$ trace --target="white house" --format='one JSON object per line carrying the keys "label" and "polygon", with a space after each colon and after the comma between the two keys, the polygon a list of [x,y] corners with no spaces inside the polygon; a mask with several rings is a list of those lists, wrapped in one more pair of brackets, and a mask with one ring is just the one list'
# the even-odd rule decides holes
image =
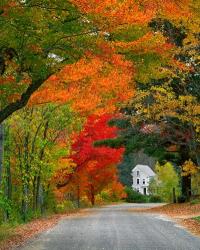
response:
{"label": "white house", "polygon": [[148,195],[149,193],[148,189],[149,185],[149,183],[150,179],[154,177],[156,175],[150,167],[146,165],[141,165],[139,164],[135,166],[135,167],[132,171],[133,181],[132,188],[137,191],[141,193],[141,194]]}

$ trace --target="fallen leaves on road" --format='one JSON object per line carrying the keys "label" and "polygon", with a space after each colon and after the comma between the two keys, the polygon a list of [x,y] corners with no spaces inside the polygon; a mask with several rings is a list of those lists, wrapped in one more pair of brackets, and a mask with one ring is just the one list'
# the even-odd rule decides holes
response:
{"label": "fallen leaves on road", "polygon": [[1,242],[0,243],[0,250],[9,250],[15,248],[13,247],[18,247],[23,245],[27,240],[35,236],[40,233],[49,229],[56,225],[61,219],[68,218],[83,216],[84,215],[88,213],[83,210],[72,213],[64,214],[51,215],[50,217],[44,218],[36,219],[26,224],[20,225],[16,227],[12,233],[9,238]]}
{"label": "fallen leaves on road", "polygon": [[130,209],[129,211],[145,212],[154,213],[159,213],[164,214],[171,217],[180,218],[186,218],[190,217],[199,216],[200,214],[200,204],[191,205],[190,203],[184,203],[182,204],[169,204],[161,206],[159,206],[151,208],[142,208]]}
{"label": "fallen leaves on road", "polygon": [[182,219],[180,222],[180,224],[187,228],[190,231],[194,234],[200,236],[200,221],[196,221],[198,220],[187,218],[189,219]]}
{"label": "fallen leaves on road", "polygon": [[180,224],[185,227],[190,231],[195,234],[200,236],[200,221],[195,220],[194,217],[200,216],[200,204],[197,204],[193,205],[189,203],[184,203],[182,204],[169,204],[161,206],[150,208],[143,208],[129,209],[130,212],[134,212],[151,213],[157,213],[162,214],[175,219]]}

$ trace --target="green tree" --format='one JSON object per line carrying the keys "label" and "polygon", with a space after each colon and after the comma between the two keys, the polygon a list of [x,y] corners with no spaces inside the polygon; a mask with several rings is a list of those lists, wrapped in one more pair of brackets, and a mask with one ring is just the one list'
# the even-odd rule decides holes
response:
{"label": "green tree", "polygon": [[[9,125],[9,135],[6,131],[6,141],[4,151],[4,175],[2,189],[1,189],[15,214],[16,212],[17,220],[21,216],[24,221],[28,219],[28,217],[35,213],[39,214],[45,210],[43,209],[49,209],[49,203],[48,199],[52,197],[52,190],[54,187],[54,183],[52,180],[56,170],[61,166],[59,162],[62,157],[68,155],[70,150],[70,136],[73,131],[80,130],[82,122],[82,119],[72,111],[69,105],[51,105],[25,108],[17,112],[6,122],[7,126]],[[9,218],[10,212],[9,207],[3,206],[8,218]]]}
{"label": "green tree", "polygon": [[177,198],[180,194],[180,178],[175,170],[173,165],[169,162],[168,162],[163,165],[161,165],[158,163],[156,164],[155,169],[156,176],[155,178],[151,180],[150,184],[149,189],[151,195],[155,195],[161,197],[162,200],[166,202],[173,202],[173,190],[175,190],[175,194]]}

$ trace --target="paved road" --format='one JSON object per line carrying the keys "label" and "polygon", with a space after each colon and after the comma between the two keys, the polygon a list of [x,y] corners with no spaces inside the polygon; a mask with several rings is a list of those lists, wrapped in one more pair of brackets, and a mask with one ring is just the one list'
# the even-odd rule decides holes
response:
{"label": "paved road", "polygon": [[90,215],[74,218],[62,220],[58,225],[37,237],[20,250],[200,250],[200,238],[193,236],[188,232],[166,218],[158,215],[133,213],[126,210],[130,209],[128,208],[149,206],[150,205],[128,204],[109,206],[98,209],[93,209]]}

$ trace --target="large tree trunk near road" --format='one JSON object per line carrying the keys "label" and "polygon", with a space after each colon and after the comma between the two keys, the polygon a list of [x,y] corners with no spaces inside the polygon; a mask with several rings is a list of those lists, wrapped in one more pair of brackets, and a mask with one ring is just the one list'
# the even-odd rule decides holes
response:
{"label": "large tree trunk near road", "polygon": [[181,186],[182,190],[182,194],[185,198],[186,196],[186,201],[190,201],[191,195],[192,194],[191,189],[191,177],[190,175],[188,176],[182,176],[182,180],[181,184],[182,184]]}
{"label": "large tree trunk near road", "polygon": [[[5,182],[5,195],[8,200],[8,201],[12,201],[12,178],[11,167],[10,150],[11,150],[10,143],[10,127],[8,126],[6,126],[4,130],[5,131],[4,134],[4,156],[5,160],[4,163],[4,167],[5,171],[4,171],[6,175]],[[9,220],[10,214],[9,210],[7,208],[6,213],[6,220]]]}
{"label": "large tree trunk near road", "polygon": [[[181,188],[182,194],[186,199],[186,201],[189,201],[191,197],[191,176],[189,175],[187,176],[182,176],[181,181]],[[180,166],[182,166],[185,162],[186,161],[189,159],[190,159],[189,148],[187,146],[183,145],[180,150],[181,154],[181,159]]]}
{"label": "large tree trunk near road", "polygon": [[4,130],[3,125],[4,124],[0,123],[0,187],[1,189],[2,179],[3,163],[3,156],[4,140]]}
{"label": "large tree trunk near road", "polygon": [[91,199],[90,197],[91,201],[92,206],[96,205],[95,204],[95,198],[94,189],[93,185],[90,186],[90,190],[91,194],[90,192]]}

